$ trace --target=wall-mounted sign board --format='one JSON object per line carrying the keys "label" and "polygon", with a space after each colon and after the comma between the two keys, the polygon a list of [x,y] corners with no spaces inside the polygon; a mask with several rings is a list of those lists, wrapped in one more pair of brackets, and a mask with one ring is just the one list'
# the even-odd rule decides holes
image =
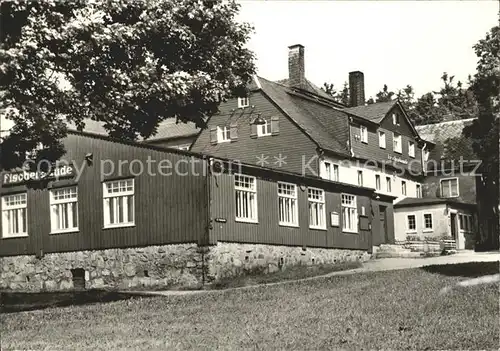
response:
{"label": "wall-mounted sign board", "polygon": [[74,167],[67,165],[54,168],[54,169],[49,172],[37,171],[25,171],[7,172],[2,175],[2,186],[10,185],[14,185],[26,183],[32,181],[37,181],[49,179],[69,178],[75,176],[75,172]]}
{"label": "wall-mounted sign board", "polygon": [[331,225],[333,227],[339,227],[339,214],[336,212],[332,212],[330,213]]}

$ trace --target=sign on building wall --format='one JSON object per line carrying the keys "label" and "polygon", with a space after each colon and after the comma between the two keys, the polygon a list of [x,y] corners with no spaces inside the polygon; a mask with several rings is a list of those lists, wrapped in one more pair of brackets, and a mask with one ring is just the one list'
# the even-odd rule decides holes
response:
{"label": "sign on building wall", "polygon": [[338,227],[339,225],[339,214],[336,212],[331,212],[331,226],[334,227]]}
{"label": "sign on building wall", "polygon": [[388,159],[394,162],[405,164],[405,165],[409,163],[407,159],[405,159],[395,156],[389,154],[388,157]]}
{"label": "sign on building wall", "polygon": [[2,186],[8,185],[12,185],[21,184],[32,181],[36,181],[48,179],[53,179],[66,178],[74,176],[75,172],[72,166],[67,165],[63,166],[56,167],[49,172],[37,171],[24,171],[8,172],[3,174],[2,179]]}

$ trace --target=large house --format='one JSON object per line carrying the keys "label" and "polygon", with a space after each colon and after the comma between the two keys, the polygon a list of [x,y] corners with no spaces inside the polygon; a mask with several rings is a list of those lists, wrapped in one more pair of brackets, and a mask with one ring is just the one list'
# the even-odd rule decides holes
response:
{"label": "large house", "polygon": [[375,244],[394,242],[393,214],[393,203],[407,197],[422,197],[422,150],[432,145],[422,140],[399,102],[393,101],[364,106],[364,76],[362,72],[353,72],[349,74],[351,106],[344,106],[335,101],[327,94],[308,81],[305,76],[305,54],[303,45],[289,46],[289,78],[276,83],[255,75],[247,96],[230,100],[220,106],[220,112],[207,120],[208,128],[200,133],[192,147],[195,152],[257,164],[267,168],[279,169],[361,187],[368,187],[375,191],[373,211],[377,221],[373,222]]}
{"label": "large house", "polygon": [[[366,259],[380,244],[389,244],[415,237],[454,237],[459,248],[470,247],[475,215],[473,177],[449,177],[447,167],[430,167],[436,159],[446,158],[436,127],[414,127],[401,104],[397,101],[364,105],[364,74],[358,71],[349,73],[350,106],[343,106],[306,79],[304,46],[294,45],[289,48],[289,78],[275,83],[255,75],[246,95],[223,102],[219,112],[208,119],[206,129],[199,130],[192,124],[179,124],[172,118],[161,123],[154,137],[134,143],[110,139],[100,124],[88,121],[85,132],[72,131],[64,141],[67,151],[61,165],[48,174],[26,169],[1,173],[1,192],[0,289],[61,290],[77,287],[108,288],[198,286],[226,277],[257,270],[268,272],[293,264],[314,264]],[[456,150],[459,143],[448,143],[446,150]]]}

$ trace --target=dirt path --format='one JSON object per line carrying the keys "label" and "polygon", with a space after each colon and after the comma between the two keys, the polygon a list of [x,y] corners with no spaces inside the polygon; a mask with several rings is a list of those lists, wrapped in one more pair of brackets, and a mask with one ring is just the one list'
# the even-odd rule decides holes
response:
{"label": "dirt path", "polygon": [[279,282],[264,284],[246,286],[221,290],[209,290],[177,291],[170,290],[162,291],[134,291],[135,294],[164,296],[185,295],[197,294],[218,293],[231,290],[250,289],[263,286],[269,286],[293,283],[299,281],[304,281],[332,276],[349,275],[360,273],[406,269],[416,268],[433,265],[439,265],[454,264],[472,262],[491,262],[500,260],[500,252],[494,252],[477,253],[472,251],[462,251],[454,255],[423,258],[388,258],[372,260],[364,263],[362,267],[350,270],[328,273],[328,274],[295,280],[288,280]]}

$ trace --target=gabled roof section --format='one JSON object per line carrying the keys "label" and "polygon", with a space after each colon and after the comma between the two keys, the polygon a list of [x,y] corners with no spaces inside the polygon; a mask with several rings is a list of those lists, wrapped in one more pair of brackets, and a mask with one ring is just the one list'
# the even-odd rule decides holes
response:
{"label": "gabled roof section", "polygon": [[444,141],[449,138],[462,137],[462,131],[464,127],[469,125],[473,123],[476,118],[472,118],[468,119],[456,120],[438,123],[416,126],[416,128],[420,135],[425,139],[430,141],[434,143],[439,143]]}
{"label": "gabled roof section", "polygon": [[472,139],[465,137],[462,132],[465,127],[473,123],[476,118],[472,118],[468,119],[465,119],[418,126],[416,128],[419,133],[424,140],[428,140],[436,145],[429,157],[436,160],[443,159],[459,159],[461,155],[465,159],[469,159],[472,157],[476,157],[472,147]]}
{"label": "gabled roof section", "polygon": [[281,84],[269,81],[263,78],[259,77],[259,81],[263,92],[321,148],[328,150],[340,155],[349,156],[349,152],[347,146],[348,121],[348,115],[327,104],[316,101],[310,98],[306,95],[302,95]]}
{"label": "gabled roof section", "polygon": [[[156,134],[145,140],[139,137],[139,141],[145,141],[164,140],[195,136],[201,131],[198,129],[193,122],[176,122],[176,118],[168,118],[159,124]],[[103,126],[105,123],[96,121],[89,119],[84,120],[85,125],[83,132],[106,136],[108,135],[108,133]],[[72,123],[68,123],[68,129],[72,131],[77,131],[76,126]]]}
{"label": "gabled roof section", "polygon": [[359,106],[347,108],[344,110],[349,113],[370,121],[377,123],[380,123],[386,116],[393,107],[397,104],[397,100],[392,100],[392,101],[376,103],[362,106]]}

